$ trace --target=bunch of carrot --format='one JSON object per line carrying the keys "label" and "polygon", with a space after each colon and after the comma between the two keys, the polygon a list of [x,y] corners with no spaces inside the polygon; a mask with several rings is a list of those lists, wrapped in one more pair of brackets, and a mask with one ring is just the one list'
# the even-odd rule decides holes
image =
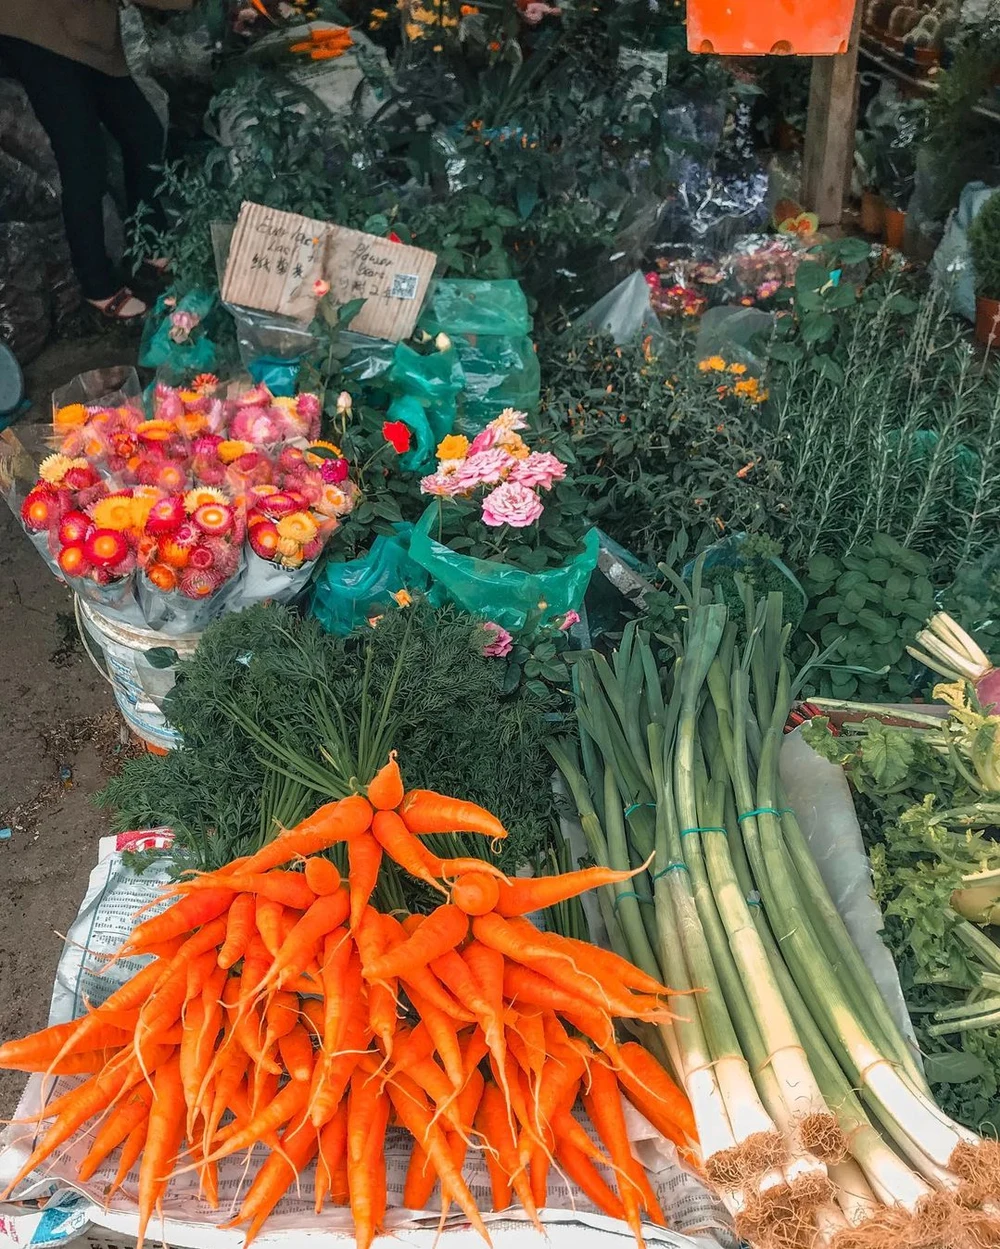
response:
{"label": "bunch of carrot", "polygon": [[310,29],[309,38],[290,45],[289,51],[297,54],[308,53],[312,60],[334,59],[343,55],[354,44],[350,31],[347,27]]}
{"label": "bunch of carrot", "polygon": [[[55,1075],[86,1075],[85,1082],[46,1105],[39,1119],[52,1120],[10,1189],[93,1119],[92,1142],[78,1174],[85,1181],[119,1149],[113,1193],[139,1159],[139,1246],[175,1172],[197,1168],[203,1196],[217,1203],[217,1163],[262,1141],[271,1149],[231,1223],[248,1223],[247,1244],[303,1169],[316,1160],[316,1203],[350,1204],[359,1249],[366,1249],[383,1224],[386,1208],[384,1137],[394,1123],[414,1138],[403,1204],[423,1209],[439,1182],[443,1215],[453,1202],[488,1241],[489,1237],[462,1171],[468,1148],[484,1150],[497,1211],[516,1198],[536,1223],[553,1165],[605,1212],[626,1220],[641,1244],[641,1215],[664,1222],[645,1171],[632,1154],[625,1127],[623,1095],[668,1137],[697,1157],[691,1106],[656,1060],[638,1044],[617,1042],[615,1018],[663,1023],[666,988],[619,956],[536,928],[523,916],[595,887],[621,882],[629,873],[593,868],[530,880],[509,880],[487,861],[434,857],[419,839],[423,834],[463,831],[503,838],[503,827],[481,807],[426,791],[405,792],[393,758],[362,795],[331,803],[248,858],[164,890],[173,905],[137,926],[119,954],[153,956],[148,965],[85,1017],[0,1046],[0,1066]],[[426,917],[382,915],[369,904],[384,854],[443,893],[442,905]],[[349,869],[346,883],[322,851],[346,841]],[[599,1137],[598,1145],[571,1112],[580,1098]],[[609,1166],[615,1187],[608,1185],[597,1164]]]}

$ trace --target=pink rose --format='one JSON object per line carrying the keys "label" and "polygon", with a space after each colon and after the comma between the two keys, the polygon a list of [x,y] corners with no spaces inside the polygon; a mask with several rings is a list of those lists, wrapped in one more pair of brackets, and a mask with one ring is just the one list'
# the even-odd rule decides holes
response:
{"label": "pink rose", "polygon": [[569,610],[565,615],[559,625],[560,631],[567,631],[579,622],[581,618],[579,614],[574,610]]}
{"label": "pink rose", "polygon": [[508,479],[531,488],[541,488],[549,491],[555,482],[563,479],[566,474],[566,465],[550,452],[531,452],[526,459],[519,461]]}
{"label": "pink rose", "polygon": [[537,494],[528,487],[518,482],[505,481],[484,498],[482,506],[482,521],[487,525],[494,527],[506,524],[516,528],[522,528],[534,524],[542,515],[544,508]]}
{"label": "pink rose", "polygon": [[456,473],[446,474],[439,471],[421,479],[420,486],[421,493],[443,498],[451,498],[466,491],[469,487],[460,482]]}
{"label": "pink rose", "polygon": [[490,449],[494,446],[498,432],[489,424],[485,429],[480,432],[473,440],[468,449],[467,456],[472,457]]}
{"label": "pink rose", "polygon": [[483,657],[506,657],[510,652],[513,645],[513,637],[506,629],[494,622],[486,622],[483,626],[484,632],[491,638],[482,649]]}
{"label": "pink rose", "polygon": [[474,454],[470,453],[457,469],[455,476],[462,481],[462,490],[470,490],[481,484],[495,484],[501,481],[517,462],[508,452],[499,447],[494,448]]}
{"label": "pink rose", "polygon": [[171,313],[170,318],[171,328],[167,334],[173,341],[179,344],[188,340],[191,332],[201,320],[197,314],[187,311],[179,310]]}

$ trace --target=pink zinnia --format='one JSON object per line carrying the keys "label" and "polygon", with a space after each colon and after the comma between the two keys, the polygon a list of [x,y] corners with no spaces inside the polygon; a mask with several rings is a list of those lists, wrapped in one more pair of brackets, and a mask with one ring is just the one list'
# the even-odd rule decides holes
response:
{"label": "pink zinnia", "polygon": [[492,527],[496,527],[507,524],[515,528],[523,528],[534,524],[542,515],[544,508],[537,494],[528,487],[518,482],[505,481],[484,498],[482,506],[482,522]]}
{"label": "pink zinnia", "polygon": [[516,466],[510,473],[509,480],[531,488],[541,488],[549,491],[555,482],[563,479],[566,474],[566,465],[550,452],[531,452],[526,459],[517,462]]}
{"label": "pink zinnia", "polygon": [[486,622],[483,626],[484,631],[491,640],[484,645],[482,651],[483,657],[506,657],[512,649],[513,639],[511,633],[495,622]]}

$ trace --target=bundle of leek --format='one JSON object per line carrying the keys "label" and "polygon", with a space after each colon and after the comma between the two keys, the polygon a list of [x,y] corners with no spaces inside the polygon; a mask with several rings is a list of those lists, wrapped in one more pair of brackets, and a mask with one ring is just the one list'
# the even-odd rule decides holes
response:
{"label": "bundle of leek", "polygon": [[581,658],[575,677],[582,760],[563,742],[552,750],[576,804],[592,857],[614,867],[637,867],[654,855],[646,872],[605,892],[600,904],[612,946],[677,990],[670,1006],[678,1018],[661,1029],[661,1041],[693,1103],[707,1174],[723,1192],[743,1237],[766,1249],[834,1243],[837,1249],[878,1249],[894,1245],[954,1247],[999,1243],[1000,1148],[949,1120],[932,1102],[915,1055],[898,1031],[829,895],[794,815],[785,805],[778,778],[778,753],[792,697],[778,594],[757,609],[749,602],[749,641],[741,654],[724,605],[692,603],[674,661],[660,670],[649,642],[630,625],[611,664],[595,654]]}

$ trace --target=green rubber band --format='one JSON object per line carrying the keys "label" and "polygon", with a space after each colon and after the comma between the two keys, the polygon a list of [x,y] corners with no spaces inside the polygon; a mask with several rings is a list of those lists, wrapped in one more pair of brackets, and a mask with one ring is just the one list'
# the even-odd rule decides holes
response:
{"label": "green rubber band", "polygon": [[632,803],[624,810],[624,817],[627,819],[636,810],[644,807],[655,808],[655,803],[650,802],[648,803]]}
{"label": "green rubber band", "polygon": [[762,907],[762,901],[760,895],[755,893],[746,896],[745,900],[748,906],[755,906],[759,908]]}
{"label": "green rubber band", "polygon": [[654,882],[661,877],[666,875],[671,872],[682,870],[686,872],[688,871],[686,864],[679,862],[675,862],[670,864],[665,868],[653,874],[652,881]]}
{"label": "green rubber band", "polygon": [[652,904],[652,899],[642,897],[633,891],[623,891],[616,896],[613,906],[613,913],[617,914],[618,908],[621,901],[627,898],[635,898],[639,903]]}
{"label": "green rubber band", "polygon": [[724,835],[728,835],[728,830],[723,826],[697,826],[679,830],[681,837],[693,834],[716,832]]}
{"label": "green rubber band", "polygon": [[780,818],[782,812],[790,810],[788,808],[781,810],[771,807],[758,807],[738,815],[738,822],[741,822],[748,818],[755,817],[762,814],[770,814]]}

